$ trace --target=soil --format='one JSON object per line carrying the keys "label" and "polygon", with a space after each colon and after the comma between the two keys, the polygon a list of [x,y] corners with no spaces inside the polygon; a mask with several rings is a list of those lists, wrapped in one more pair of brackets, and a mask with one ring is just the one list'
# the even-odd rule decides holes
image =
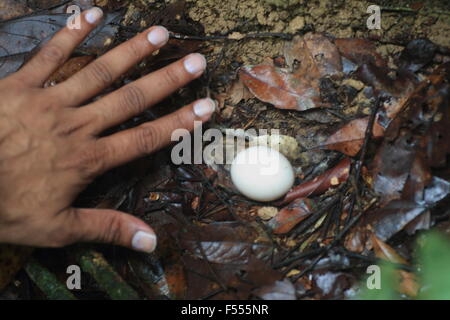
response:
{"label": "soil", "polygon": [[[425,1],[421,10],[417,12],[401,11],[401,8],[405,8],[409,1],[399,1],[395,8],[400,11],[384,11],[382,15],[382,30],[368,30],[366,23],[368,18],[367,9],[374,2],[362,1],[326,0],[317,1],[295,0],[266,0],[262,1],[250,0],[245,1],[233,0],[224,2],[220,0],[188,0],[188,14],[191,19],[200,23],[204,26],[206,34],[226,34],[234,31],[245,32],[275,32],[300,33],[309,30],[326,33],[336,37],[362,37],[380,40],[380,51],[388,53],[396,49],[396,44],[404,44],[409,40],[422,37],[427,37],[438,45],[450,47],[450,13],[447,1]],[[283,40],[273,41],[246,41],[237,43],[227,48],[227,56],[231,59],[239,59],[245,64],[254,64],[259,63],[267,57],[279,55]],[[390,8],[390,1],[377,1],[376,3]]]}

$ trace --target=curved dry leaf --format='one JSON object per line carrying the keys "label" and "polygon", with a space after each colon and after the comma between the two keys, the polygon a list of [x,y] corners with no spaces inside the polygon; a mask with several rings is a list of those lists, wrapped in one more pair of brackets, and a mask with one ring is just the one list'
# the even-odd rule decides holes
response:
{"label": "curved dry leaf", "polygon": [[394,248],[393,248],[383,241],[374,235],[372,235],[372,243],[375,253],[375,254],[378,258],[383,259],[389,261],[393,263],[408,265],[408,261],[402,257],[396,252]]}
{"label": "curved dry leaf", "polygon": [[375,90],[385,92],[395,97],[403,97],[409,95],[414,89],[417,83],[416,76],[410,72],[400,69],[395,76],[390,76],[390,69],[381,67],[371,64],[362,64],[356,72],[357,78],[366,84],[374,88]]}
{"label": "curved dry leaf", "polygon": [[403,229],[418,216],[428,211],[428,208],[421,206],[414,202],[398,200],[394,200],[384,207],[373,212],[372,213],[372,220],[376,220],[371,223],[376,236],[382,241],[386,241]]}
{"label": "curved dry leaf", "polygon": [[318,195],[328,190],[329,188],[337,186],[348,179],[350,171],[351,163],[350,158],[345,158],[338,163],[335,167],[325,172],[321,175],[317,177],[310,181],[305,182],[299,185],[292,188],[286,195],[280,203],[281,204],[285,204],[290,202],[298,198],[303,198],[305,197]]}
{"label": "curved dry leaf", "polygon": [[[369,117],[364,117],[366,118],[361,118],[352,120],[345,125],[329,137],[323,145],[325,147],[330,150],[335,150],[345,154],[352,157],[357,155],[363,145],[367,128]],[[375,121],[373,126],[372,133],[372,138],[381,138],[384,134],[384,128]]]}
{"label": "curved dry leaf", "polygon": [[75,57],[70,59],[63,64],[59,69],[54,72],[44,84],[44,88],[45,87],[53,86],[66,80],[73,75],[79,71],[87,65],[94,60],[94,56],[81,56],[79,57]]}
{"label": "curved dry leaf", "polygon": [[[376,256],[381,259],[386,260],[390,262],[398,264],[409,265],[408,261],[402,257],[390,246],[386,243],[374,235],[372,237],[372,242]],[[397,270],[397,274],[400,278],[399,289],[398,287],[399,292],[407,295],[411,297],[416,297],[420,287],[418,283],[416,275],[410,272],[402,270]]]}
{"label": "curved dry leaf", "polygon": [[246,86],[245,87],[241,79],[239,79],[233,83],[229,89],[226,95],[228,100],[232,105],[236,105],[243,100],[247,100],[253,97],[253,96],[249,91]]}
{"label": "curved dry leaf", "polygon": [[361,252],[365,249],[369,250],[372,249],[372,234],[374,233],[380,241],[387,241],[399,232],[405,229],[408,233],[413,231],[431,226],[428,219],[430,206],[446,198],[450,193],[450,182],[437,177],[433,177],[430,183],[421,191],[422,195],[420,199],[416,198],[411,200],[393,200],[383,207],[372,210],[363,216],[359,223],[347,236],[345,242],[345,247],[352,251]]}
{"label": "curved dry leaf", "polygon": [[[305,35],[296,37],[291,41],[287,43],[284,52],[287,64],[293,68],[296,75],[312,80],[327,76],[331,77],[336,75],[340,75],[342,71],[342,65],[340,53],[334,43],[328,38],[322,34],[308,33]],[[294,65],[298,62],[298,66]]]}
{"label": "curved dry leaf", "polygon": [[274,234],[283,234],[287,233],[293,229],[296,225],[311,215],[314,206],[312,200],[305,198],[295,199],[291,204],[280,210],[278,214],[268,222],[268,226],[272,229]]}
{"label": "curved dry leaf", "polygon": [[387,63],[377,51],[375,46],[373,42],[369,40],[358,38],[339,38],[334,41],[341,55],[356,64],[360,66],[364,64],[372,64],[378,67],[387,67]]}
{"label": "curved dry leaf", "polygon": [[335,45],[326,37],[320,34],[309,33],[302,37],[297,37],[286,46],[285,50],[286,62],[291,68],[292,72],[276,67],[272,64],[266,64],[255,66],[248,66],[241,68],[240,75],[243,82],[256,97],[262,101],[270,103],[276,107],[282,109],[289,109],[302,111],[318,107],[329,105],[320,101],[320,78],[325,77],[334,77],[342,74],[342,65],[340,55]]}
{"label": "curved dry leaf", "polygon": [[292,74],[283,69],[277,68],[272,65],[247,66],[240,69],[240,77],[245,86],[261,101],[273,104],[276,107],[282,109],[290,109],[302,111],[316,107],[319,100],[319,92],[309,84],[299,79],[294,78]]}

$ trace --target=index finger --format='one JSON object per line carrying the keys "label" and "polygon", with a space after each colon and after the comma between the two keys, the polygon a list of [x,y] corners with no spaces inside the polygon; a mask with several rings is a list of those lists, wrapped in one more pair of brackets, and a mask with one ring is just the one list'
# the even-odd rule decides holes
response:
{"label": "index finger", "polygon": [[42,47],[36,55],[17,72],[14,76],[19,77],[21,81],[31,86],[42,86],[52,73],[60,67],[70,56],[73,51],[87,36],[96,26],[103,16],[103,12],[99,7],[94,7],[81,14],[80,25],[72,27],[66,26],[61,30],[47,43]]}

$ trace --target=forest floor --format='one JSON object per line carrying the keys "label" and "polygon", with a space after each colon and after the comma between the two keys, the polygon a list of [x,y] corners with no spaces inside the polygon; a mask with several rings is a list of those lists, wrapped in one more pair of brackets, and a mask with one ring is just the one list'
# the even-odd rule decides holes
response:
{"label": "forest floor", "polygon": [[[13,299],[54,297],[55,281],[65,282],[65,266],[79,263],[86,275],[82,286],[87,289],[74,294],[79,299],[99,298],[244,299],[347,299],[357,297],[368,266],[382,259],[404,266],[400,273],[401,283],[396,290],[401,297],[416,298],[421,284],[415,273],[416,242],[421,230],[437,229],[450,234],[448,202],[450,172],[446,156],[448,130],[441,134],[441,125],[449,127],[448,106],[448,74],[436,70],[450,61],[450,9],[447,1],[398,1],[316,0],[197,0],[175,1],[153,0],[80,0],[70,2],[83,6],[98,5],[108,12],[120,12],[121,18],[113,38],[113,46],[149,26],[159,24],[166,26],[173,34],[169,45],[128,72],[114,87],[118,87],[193,52],[202,52],[208,59],[208,73],[163,102],[114,130],[121,130],[161,116],[197,98],[209,96],[219,101],[217,113],[205,128],[232,129],[277,129],[287,142],[282,144],[296,171],[296,193],[291,198],[266,204],[253,201],[239,194],[231,182],[227,166],[187,165],[174,166],[170,159],[170,148],[112,171],[96,181],[77,200],[77,205],[114,208],[133,213],[148,222],[158,233],[158,248],[154,255],[145,255],[107,246],[74,246],[66,249],[35,250],[31,261],[22,268],[30,252],[9,248],[0,254],[15,261],[7,270],[22,271],[0,274],[0,287],[9,280],[1,297]],[[393,134],[393,124],[403,126],[433,154],[417,158],[422,149],[404,159],[401,139]],[[418,109],[440,116],[435,125],[423,122],[444,137],[444,142],[430,142],[431,132],[418,132],[408,121],[425,121],[416,114]],[[301,97],[312,89],[313,108],[301,106],[287,107],[287,100],[267,96],[268,89]],[[26,13],[52,8],[51,14],[62,12],[55,0],[27,1]],[[375,3],[381,7],[381,29],[369,30],[367,8]],[[405,177],[401,187],[387,187],[375,173],[383,174],[396,184],[400,176]],[[298,48],[325,57],[325,63],[309,61]],[[395,163],[398,152],[403,167],[391,170],[382,163]],[[279,75],[285,76],[287,90],[273,85]],[[418,204],[417,196],[429,193],[434,195],[433,201],[425,196],[426,205]],[[258,73],[260,65],[271,74],[268,80]],[[345,71],[345,61],[351,60],[352,71]],[[371,42],[344,41],[360,37]],[[429,87],[418,92],[422,83],[429,83]],[[428,180],[422,184],[415,181],[426,176]],[[392,151],[384,136],[396,147]],[[111,275],[106,280],[98,274]]]}

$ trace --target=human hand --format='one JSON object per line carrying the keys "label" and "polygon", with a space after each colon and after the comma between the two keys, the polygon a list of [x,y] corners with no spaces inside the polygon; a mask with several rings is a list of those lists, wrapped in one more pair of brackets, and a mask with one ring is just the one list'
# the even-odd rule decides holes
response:
{"label": "human hand", "polygon": [[170,143],[171,132],[178,128],[194,129],[194,121],[207,121],[214,110],[214,102],[209,99],[200,100],[158,120],[143,124],[138,127],[103,137],[97,136],[105,130],[135,116],[202,74],[207,64],[201,54],[191,54],[183,59],[127,85],[92,103],[79,107],[84,102],[98,94],[139,61],[168,42],[168,31],[162,27],[153,27],[107,53],[64,82],[53,87],[43,88],[43,83],[69,56],[101,19],[102,11],[97,7],[82,13],[81,30],[65,28],[59,32],[19,71],[0,81],[0,189],[0,243],[10,243],[35,246],[59,247],[81,241],[111,243],[147,252],[153,251],[156,245],[156,235],[146,223],[131,215],[112,210],[72,208],[71,204],[79,193],[97,176],[114,167],[153,152]]}

